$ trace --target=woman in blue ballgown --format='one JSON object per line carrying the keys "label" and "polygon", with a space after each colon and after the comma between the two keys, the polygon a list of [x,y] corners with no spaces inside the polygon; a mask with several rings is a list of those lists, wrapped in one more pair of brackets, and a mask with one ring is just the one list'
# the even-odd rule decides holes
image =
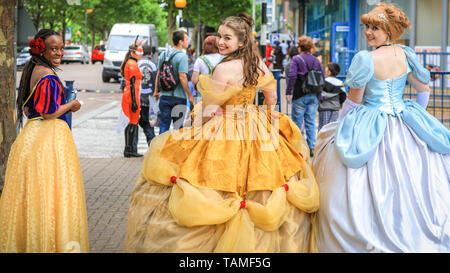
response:
{"label": "woman in blue ballgown", "polygon": [[[318,248],[320,252],[450,252],[450,140],[450,131],[426,111],[429,95],[430,74],[421,64],[411,48],[401,45],[391,44],[411,25],[404,13],[395,6],[382,3],[361,18],[366,27],[365,33],[369,46],[374,47],[373,52],[361,51],[354,57],[345,82],[350,91],[341,111],[338,122],[331,123],[323,127],[317,139],[313,169],[320,188],[320,209],[318,215]],[[407,80],[418,92],[417,101],[402,99]]]}

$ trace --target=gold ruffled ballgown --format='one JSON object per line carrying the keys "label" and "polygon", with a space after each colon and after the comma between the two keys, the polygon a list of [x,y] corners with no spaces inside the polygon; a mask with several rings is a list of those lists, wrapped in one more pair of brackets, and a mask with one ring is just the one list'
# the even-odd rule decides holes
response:
{"label": "gold ruffled ballgown", "polygon": [[87,220],[82,173],[77,151],[71,132],[66,122],[60,119],[50,119],[46,120],[36,119],[27,122],[12,146],[8,161],[3,192],[0,201],[0,252],[44,252],[48,253],[61,252],[89,252],[89,247]]}
{"label": "gold ruffled ballgown", "polygon": [[[316,231],[314,217],[319,205],[319,191],[309,164],[309,149],[297,126],[284,114],[252,104],[257,88],[276,93],[276,82],[273,77],[260,77],[257,86],[227,85],[215,81],[208,75],[201,75],[198,87],[203,99],[194,109],[192,115],[193,125],[173,132],[166,132],[153,139],[144,159],[143,166],[131,196],[125,252],[316,252]],[[211,105],[222,105],[223,114],[214,116],[202,125],[202,111]]]}

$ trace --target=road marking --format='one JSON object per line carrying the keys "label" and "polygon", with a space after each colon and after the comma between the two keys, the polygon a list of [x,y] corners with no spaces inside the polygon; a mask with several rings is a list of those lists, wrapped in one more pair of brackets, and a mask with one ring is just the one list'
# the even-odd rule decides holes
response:
{"label": "road marking", "polygon": [[118,101],[114,101],[101,107],[96,110],[90,112],[72,121],[72,129],[81,123],[105,112],[117,106],[120,102]]}

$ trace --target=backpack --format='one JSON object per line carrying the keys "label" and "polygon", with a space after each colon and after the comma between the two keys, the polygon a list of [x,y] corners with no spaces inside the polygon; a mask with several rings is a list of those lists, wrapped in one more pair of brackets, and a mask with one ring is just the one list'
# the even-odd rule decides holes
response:
{"label": "backpack", "polygon": [[165,52],[165,59],[160,68],[160,72],[158,80],[158,85],[161,91],[174,91],[177,85],[177,81],[174,75],[174,70],[172,65],[170,62],[173,57],[177,54],[181,52],[177,51],[169,58],[167,55],[168,52]]}
{"label": "backpack", "polygon": [[313,64],[311,68],[309,68],[304,59],[299,55],[297,55],[302,61],[305,65],[308,71],[304,76],[300,75],[298,76],[294,86],[294,99],[308,94],[319,94],[322,90],[324,83],[323,77],[321,71],[314,70],[314,65],[316,61],[315,56],[314,59]]}

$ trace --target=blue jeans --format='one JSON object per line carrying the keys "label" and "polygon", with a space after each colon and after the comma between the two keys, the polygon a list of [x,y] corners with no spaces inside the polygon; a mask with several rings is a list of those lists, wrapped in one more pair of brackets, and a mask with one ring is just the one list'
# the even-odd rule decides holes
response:
{"label": "blue jeans", "polygon": [[301,97],[297,99],[292,102],[292,119],[297,126],[301,129],[304,120],[308,146],[312,152],[315,146],[316,133],[315,126],[315,117],[317,112],[319,101],[316,94],[309,94]]}
{"label": "blue jeans", "polygon": [[183,122],[185,118],[187,100],[181,98],[170,96],[161,96],[159,101],[160,115],[160,126],[159,124],[160,129],[159,134],[161,134],[169,130],[172,120],[174,123],[174,129],[177,130],[183,127]]}

